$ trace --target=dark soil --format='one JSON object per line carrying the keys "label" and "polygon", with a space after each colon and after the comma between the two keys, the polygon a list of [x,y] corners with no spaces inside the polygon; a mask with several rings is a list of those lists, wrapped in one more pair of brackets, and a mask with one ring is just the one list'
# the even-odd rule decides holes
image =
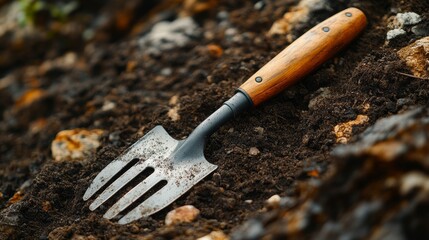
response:
{"label": "dark soil", "polygon": [[[80,236],[92,236],[98,239],[174,239],[195,239],[218,229],[228,234],[248,219],[266,211],[264,201],[273,195],[297,197],[301,194],[297,184],[321,177],[310,173],[317,171],[322,177],[331,164],[330,152],[337,144],[333,128],[338,124],[353,120],[360,114],[367,115],[370,122],[353,127],[353,135],[357,135],[380,118],[392,115],[416,105],[427,105],[429,101],[429,82],[404,75],[411,73],[395,54],[398,49],[420,37],[410,34],[390,44],[384,44],[390,18],[397,12],[418,12],[427,22],[429,5],[426,0],[400,1],[327,1],[331,8],[316,13],[306,25],[294,28],[294,34],[298,36],[325,18],[349,6],[360,7],[368,15],[369,25],[361,36],[333,59],[295,85],[259,107],[243,114],[225,125],[211,137],[205,149],[206,160],[219,166],[217,170],[164,210],[150,217],[123,226],[102,218],[106,205],[93,212],[88,209],[89,203],[82,200],[84,192],[99,171],[145,133],[157,125],[161,125],[176,139],[183,139],[203,120],[232,95],[238,86],[290,43],[282,36],[271,37],[266,34],[273,23],[299,1],[283,0],[274,2],[268,1],[262,10],[255,10],[252,1],[221,1],[214,7],[193,16],[204,33],[213,33],[213,40],[200,35],[185,46],[175,48],[158,55],[148,54],[138,44],[138,39],[150,30],[151,25],[162,19],[174,20],[183,7],[175,1],[129,1],[131,7],[116,1],[96,1],[95,5],[82,4],[64,25],[75,23],[77,32],[58,33],[61,38],[53,36],[30,41],[34,47],[3,48],[1,56],[12,56],[13,63],[4,63],[0,68],[0,155],[0,208],[2,214],[0,239],[76,239]],[[95,154],[80,162],[67,161],[53,162],[50,144],[60,130],[76,128],[105,129],[102,144]],[[186,204],[195,205],[202,213],[196,221],[172,226],[164,226],[164,218],[168,211]],[[224,35],[217,16],[220,11],[228,11],[230,25],[238,29],[239,34],[250,33],[239,43],[228,40]],[[81,39],[81,28],[103,14],[110,20],[104,26],[94,26],[95,36],[92,40]],[[54,60],[70,51],[76,54],[77,60],[69,67],[58,66],[44,70],[43,63]],[[180,120],[172,121],[167,114],[171,106],[168,101],[175,95],[179,96]],[[19,104],[20,97],[30,89],[43,90],[43,96],[28,104]],[[309,101],[320,94],[320,88],[329,88],[331,94],[309,109]],[[223,50],[222,56],[216,58],[206,49],[208,44],[218,44]],[[49,18],[38,28],[40,32],[53,32]],[[108,111],[100,110],[106,101],[114,102],[117,107]],[[23,198],[13,204],[10,200],[19,190]],[[261,153],[255,156],[249,154],[250,147],[257,147]],[[129,18],[124,26],[117,24],[124,14]],[[171,68],[171,75],[163,75],[162,69]],[[256,127],[262,127],[264,132],[257,132]],[[14,45],[10,38],[8,44]]]}

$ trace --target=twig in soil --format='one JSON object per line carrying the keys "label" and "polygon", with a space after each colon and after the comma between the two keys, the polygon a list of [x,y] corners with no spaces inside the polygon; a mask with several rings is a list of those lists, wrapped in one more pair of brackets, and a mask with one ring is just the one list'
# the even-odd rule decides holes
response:
{"label": "twig in soil", "polygon": [[404,73],[402,72],[396,71],[396,73],[401,75],[417,79],[425,80],[429,80],[429,78],[424,78],[415,76],[411,74]]}

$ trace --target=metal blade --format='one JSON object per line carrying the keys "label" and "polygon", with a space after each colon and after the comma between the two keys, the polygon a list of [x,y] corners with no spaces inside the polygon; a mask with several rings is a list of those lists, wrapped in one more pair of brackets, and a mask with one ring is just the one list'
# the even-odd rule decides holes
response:
{"label": "metal blade", "polygon": [[158,155],[165,153],[168,157],[176,147],[179,142],[171,137],[162,126],[157,126],[149,132],[143,137],[130,147],[124,153],[114,160],[101,171],[92,182],[88,189],[86,191],[83,197],[83,200],[87,200],[91,197],[98,191],[113,177],[119,172],[131,161],[136,158],[143,159],[148,159],[152,155]]}

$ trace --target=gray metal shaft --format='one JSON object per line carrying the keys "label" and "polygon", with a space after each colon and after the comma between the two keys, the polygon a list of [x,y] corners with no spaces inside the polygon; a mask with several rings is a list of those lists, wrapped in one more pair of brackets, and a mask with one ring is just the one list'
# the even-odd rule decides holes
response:
{"label": "gray metal shaft", "polygon": [[195,129],[184,142],[180,146],[174,153],[175,159],[188,158],[193,156],[198,157],[203,153],[204,146],[207,139],[217,130],[224,124],[228,121],[236,116],[243,111],[251,107],[252,104],[248,97],[243,93],[239,91],[199,125]]}

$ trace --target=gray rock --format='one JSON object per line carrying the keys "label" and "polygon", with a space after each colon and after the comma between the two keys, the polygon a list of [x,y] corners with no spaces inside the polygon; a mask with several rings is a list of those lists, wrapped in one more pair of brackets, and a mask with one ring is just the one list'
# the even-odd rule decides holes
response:
{"label": "gray rock", "polygon": [[398,37],[399,36],[405,35],[406,33],[406,31],[402,29],[394,29],[387,32],[387,40],[391,40]]}
{"label": "gray rock", "polygon": [[414,25],[418,23],[422,20],[420,16],[420,15],[417,14],[413,12],[407,12],[405,13],[399,13],[396,15],[396,19],[401,26],[407,26]]}
{"label": "gray rock", "polygon": [[229,16],[229,13],[225,11],[220,11],[217,15],[216,17],[221,21],[223,21],[228,20]]}
{"label": "gray rock", "polygon": [[160,22],[153,26],[152,30],[140,39],[139,43],[142,49],[148,53],[153,54],[159,54],[164,51],[172,49],[178,47],[182,47],[186,45],[192,38],[196,38],[200,35],[200,31],[198,26],[191,17],[177,19],[171,22],[164,21]]}
{"label": "gray rock", "polygon": [[259,1],[254,4],[254,9],[257,10],[262,10],[265,6],[265,2],[263,1]]}

